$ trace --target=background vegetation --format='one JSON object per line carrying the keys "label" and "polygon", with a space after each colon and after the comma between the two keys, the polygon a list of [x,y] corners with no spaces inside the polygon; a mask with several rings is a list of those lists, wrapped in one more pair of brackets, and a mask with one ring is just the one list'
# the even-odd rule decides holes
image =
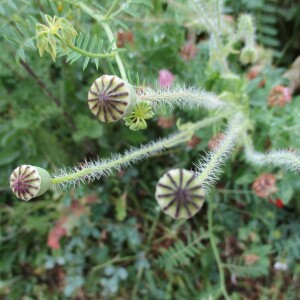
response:
{"label": "background vegetation", "polygon": [[[104,48],[109,47],[103,31],[99,30],[99,26],[78,10],[69,10],[67,5],[59,1],[51,2],[44,0],[2,0],[0,4],[1,48],[0,100],[0,299],[216,299],[220,297],[219,274],[209,237],[214,234],[226,272],[225,277],[227,289],[233,299],[298,299],[300,292],[300,269],[299,176],[277,169],[255,168],[246,164],[242,152],[237,150],[232,161],[227,164],[221,180],[211,196],[218,205],[213,212],[213,225],[208,220],[207,205],[192,220],[176,221],[161,213],[154,198],[156,182],[166,170],[175,167],[193,168],[193,164],[207,147],[209,140],[222,128],[222,122],[196,133],[200,140],[197,145],[185,144],[156,155],[127,169],[91,184],[62,193],[56,190],[29,202],[22,202],[11,195],[8,185],[8,178],[15,167],[24,163],[41,166],[53,172],[63,166],[71,166],[77,162],[84,163],[84,158],[108,157],[112,153],[123,152],[130,145],[137,146],[143,142],[165,136],[175,130],[176,126],[172,120],[180,117],[184,121],[199,119],[204,113],[197,111],[181,111],[163,112],[149,123],[146,131],[133,132],[121,122],[103,125],[92,116],[86,104],[87,92],[92,82],[101,75],[113,73],[114,63],[100,61],[98,69],[91,62],[83,72],[84,58],[70,65],[63,56],[54,63],[48,54],[40,59],[35,40],[35,24],[42,21],[41,14],[58,15],[65,14],[78,30],[104,39]],[[218,93],[226,91],[236,93],[245,88],[248,92],[256,125],[255,147],[262,151],[269,149],[290,148],[300,149],[299,98],[295,93],[291,103],[282,108],[268,108],[268,96],[273,86],[286,83],[283,74],[299,53],[300,1],[243,0],[226,2],[226,12],[233,22],[241,12],[252,12],[256,19],[258,44],[273,49],[271,56],[265,51],[264,67],[255,79],[250,80],[246,76],[251,66],[241,66],[236,56],[229,57],[232,67],[240,73],[242,79],[239,86],[233,85],[218,73],[207,72],[208,49],[206,33],[189,26],[189,12],[185,9],[185,1],[155,1],[130,1],[130,10],[122,12],[113,26],[114,34],[118,36],[119,46],[128,49],[120,54],[132,78],[139,74],[140,82],[152,83],[157,81],[160,69],[169,69],[176,77],[175,82],[193,85]],[[250,187],[260,174],[269,172],[276,174],[278,191],[269,198],[258,198]],[[186,60],[184,47],[192,35],[195,45],[195,54]],[[278,270],[278,263],[286,265],[287,269]],[[101,5],[108,8],[110,1],[101,1]],[[276,205],[279,198],[283,205]]]}

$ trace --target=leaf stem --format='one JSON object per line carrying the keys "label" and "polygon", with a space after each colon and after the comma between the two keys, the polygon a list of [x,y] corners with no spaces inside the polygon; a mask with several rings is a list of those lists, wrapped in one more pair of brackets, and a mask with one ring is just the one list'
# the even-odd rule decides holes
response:
{"label": "leaf stem", "polygon": [[115,0],[104,17],[104,20],[108,20],[110,17],[112,13],[112,12],[116,6],[119,2],[119,0]]}
{"label": "leaf stem", "polygon": [[73,44],[72,43],[68,43],[67,46],[74,51],[81,54],[82,55],[86,57],[95,58],[109,58],[114,57],[116,56],[116,52],[113,51],[109,53],[95,53],[89,52],[77,47]]}
{"label": "leaf stem", "polygon": [[[103,16],[96,13],[89,7],[82,2],[80,2],[75,4],[75,5],[79,6],[82,10],[93,18],[97,21],[98,21],[105,31],[111,45],[113,49],[117,49],[117,47],[116,42],[111,29],[110,27]],[[123,63],[118,52],[115,52],[115,59],[119,69],[122,79],[128,81]]]}

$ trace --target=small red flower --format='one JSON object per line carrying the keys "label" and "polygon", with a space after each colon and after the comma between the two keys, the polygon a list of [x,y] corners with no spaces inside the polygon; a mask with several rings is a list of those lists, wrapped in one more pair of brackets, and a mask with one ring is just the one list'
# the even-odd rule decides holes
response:
{"label": "small red flower", "polygon": [[283,202],[282,200],[278,198],[278,199],[275,200],[269,199],[269,202],[274,205],[278,208],[282,209],[284,206]]}

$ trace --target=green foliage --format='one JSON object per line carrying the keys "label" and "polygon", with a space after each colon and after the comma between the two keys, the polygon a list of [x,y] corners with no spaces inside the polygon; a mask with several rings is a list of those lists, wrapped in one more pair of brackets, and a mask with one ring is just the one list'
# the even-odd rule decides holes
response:
{"label": "green foliage", "polygon": [[201,242],[201,240],[209,238],[208,237],[207,233],[203,232],[198,235],[193,231],[190,235],[187,236],[187,242],[185,243],[181,240],[176,241],[172,246],[167,249],[163,250],[159,258],[158,256],[157,262],[160,267],[169,271],[173,270],[173,269],[191,264],[192,260],[196,257],[204,246]]}
{"label": "green foliage", "polygon": [[[114,40],[121,29],[133,33],[133,42],[123,40],[126,51],[118,51],[106,37],[102,27],[89,16],[65,1],[51,1],[9,0],[0,3],[1,52],[0,97],[0,279],[0,299],[75,299],[83,296],[92,299],[222,299],[219,270],[208,234],[213,234],[225,273],[226,288],[232,299],[296,299],[299,294],[299,202],[299,176],[277,168],[253,167],[246,162],[239,143],[230,162],[225,165],[223,174],[215,189],[216,195],[212,230],[207,229],[206,204],[195,218],[182,222],[174,222],[159,211],[153,196],[156,182],[165,171],[174,167],[194,168],[193,163],[208,151],[207,142],[224,127],[224,120],[216,122],[212,127],[198,129],[196,134],[201,140],[197,145],[189,146],[184,143],[161,153],[151,153],[149,159],[120,172],[115,172],[108,178],[62,193],[58,189],[28,203],[22,203],[9,192],[8,179],[12,170],[18,165],[26,162],[46,168],[55,173],[60,167],[78,164],[79,170],[88,161],[97,157],[108,158],[133,146],[168,135],[175,130],[175,125],[171,128],[160,128],[161,112],[147,123],[147,130],[134,132],[121,123],[102,125],[87,111],[86,100],[89,88],[94,79],[119,69],[113,56],[108,59],[80,54],[69,47],[64,53],[61,48],[55,64],[49,55],[40,58],[36,44],[35,24],[43,22],[41,15],[47,14],[68,19],[79,34],[73,45],[91,54],[119,54],[126,68],[126,72],[137,84],[156,82],[159,70],[168,68],[176,77],[175,82],[192,86],[219,94],[222,100],[231,101],[234,105],[249,104],[248,114],[252,124],[255,148],[261,151],[282,148],[300,148],[299,129],[299,95],[283,108],[268,108],[267,99],[272,86],[286,83],[281,77],[287,66],[280,69],[268,64],[253,81],[246,78],[248,67],[240,66],[237,54],[229,54],[229,67],[239,76],[230,78],[208,66],[210,44],[201,28],[190,27],[191,14],[186,1],[118,1],[112,12],[108,11],[114,1],[103,1],[92,7],[101,14],[109,14]],[[259,41],[264,42],[264,36],[271,47],[284,44],[271,28],[277,31],[276,22],[295,17],[295,13],[280,17],[274,10],[267,11],[266,1],[230,1],[229,6],[239,13],[247,9],[255,15]],[[278,191],[268,199],[258,198],[250,187],[255,179],[263,172],[272,172],[276,175]],[[181,118],[183,124],[196,121],[208,115],[200,110],[180,110],[176,109],[164,114],[175,119]],[[197,51],[193,59],[185,61],[182,51],[189,34],[193,37]],[[55,227],[60,230],[59,250],[49,246],[49,235]],[[285,260],[288,264],[288,271],[273,270],[275,262]],[[283,200],[284,208],[279,208],[268,200]],[[271,6],[283,11],[282,7],[272,2]],[[290,9],[297,11],[298,3],[294,3]],[[93,1],[84,1],[89,7]],[[240,49],[240,45],[234,45],[234,49]]]}
{"label": "green foliage", "polygon": [[30,18],[25,21],[19,20],[16,22],[12,21],[13,24],[9,27],[5,28],[6,27],[2,28],[4,32],[3,33],[4,38],[9,42],[13,44],[17,49],[15,56],[16,56],[16,61],[20,59],[25,60],[25,54],[27,50],[35,50],[36,46],[34,41],[35,39],[35,32],[34,28],[37,21],[32,15]]}
{"label": "green foliage", "polygon": [[[96,34],[92,39],[88,33],[84,39],[83,34],[79,34],[79,35],[75,42],[75,46],[91,53],[94,52],[99,54],[102,50],[103,44],[103,40],[98,38]],[[83,56],[79,53],[71,49],[67,52],[68,57],[67,62],[73,63]],[[84,61],[83,68],[84,71],[91,59],[91,57],[87,56]],[[100,58],[94,58],[94,62],[97,70],[98,71]],[[64,54],[63,51],[62,54]]]}
{"label": "green foliage", "polygon": [[299,22],[294,18],[299,12],[300,6],[298,1],[288,0],[284,1],[274,0],[252,0],[254,1],[241,0],[237,1],[227,0],[226,2],[229,12],[237,16],[242,11],[247,11],[255,16],[257,32],[257,39],[260,44],[273,49],[273,55],[279,62],[290,63],[294,60],[297,55],[297,51],[295,51],[297,42],[297,36],[293,33],[299,31]]}
{"label": "green foliage", "polygon": [[269,260],[268,256],[271,252],[271,248],[268,244],[263,246],[259,246],[253,247],[247,250],[243,255],[244,261],[247,256],[248,255],[254,255],[257,261],[249,262],[247,266],[241,259],[231,264],[225,264],[225,267],[230,271],[232,275],[239,277],[245,277],[256,278],[268,274],[269,270]]}

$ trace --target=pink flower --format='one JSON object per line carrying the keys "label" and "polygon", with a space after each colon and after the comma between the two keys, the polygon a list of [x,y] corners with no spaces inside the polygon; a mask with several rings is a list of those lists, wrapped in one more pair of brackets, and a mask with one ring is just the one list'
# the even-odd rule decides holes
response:
{"label": "pink flower", "polygon": [[291,91],[289,87],[285,87],[284,89],[283,87],[283,91],[284,97],[285,95],[286,102],[290,102],[292,98]]}
{"label": "pink flower", "polygon": [[159,85],[162,87],[169,87],[171,86],[173,82],[175,77],[170,71],[166,69],[163,69],[159,71]]}

